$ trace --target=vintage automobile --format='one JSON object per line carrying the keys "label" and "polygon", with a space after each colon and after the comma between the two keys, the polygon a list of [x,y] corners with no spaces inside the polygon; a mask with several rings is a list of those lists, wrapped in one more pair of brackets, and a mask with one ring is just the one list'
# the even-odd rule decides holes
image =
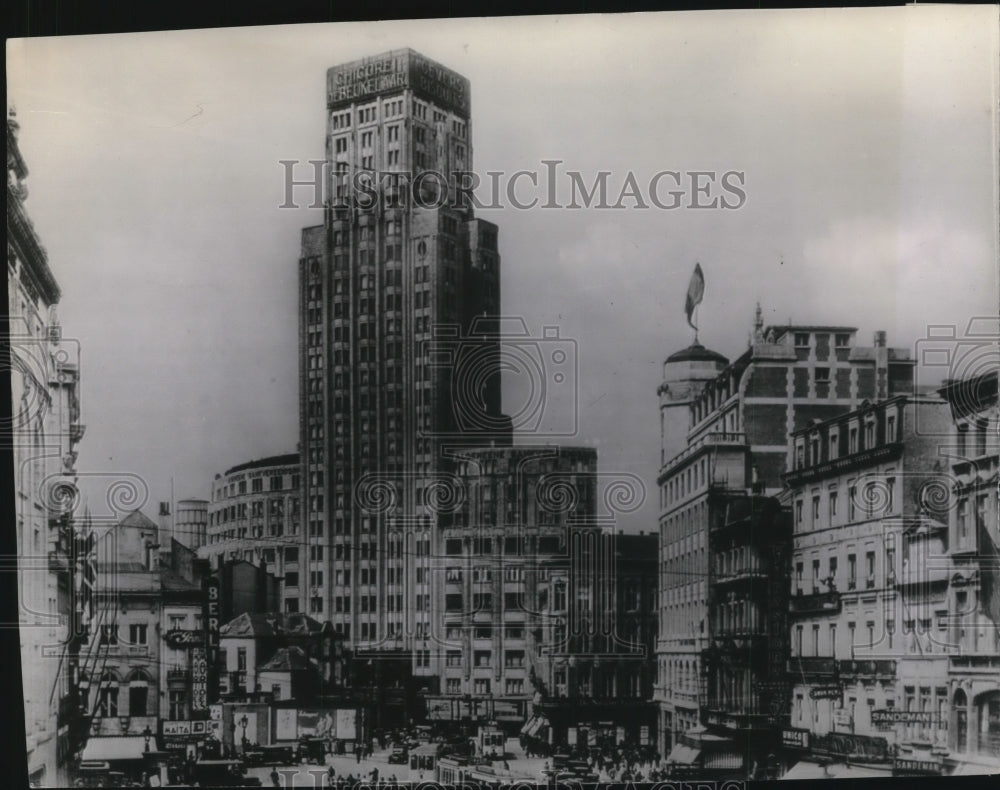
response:
{"label": "vintage automobile", "polygon": [[388,763],[391,764],[406,765],[408,762],[408,752],[405,750],[395,750],[388,756]]}
{"label": "vintage automobile", "polygon": [[326,742],[321,740],[308,738],[302,738],[297,745],[296,756],[299,762],[323,765],[326,761]]}
{"label": "vintage automobile", "polygon": [[245,768],[241,760],[201,760],[192,765],[192,777],[201,787],[240,786],[246,786],[254,780],[244,778]]}
{"label": "vintage automobile", "polygon": [[248,765],[255,766],[264,766],[268,765],[281,766],[292,766],[296,761],[296,749],[287,745],[265,745],[248,749],[245,753],[245,758]]}

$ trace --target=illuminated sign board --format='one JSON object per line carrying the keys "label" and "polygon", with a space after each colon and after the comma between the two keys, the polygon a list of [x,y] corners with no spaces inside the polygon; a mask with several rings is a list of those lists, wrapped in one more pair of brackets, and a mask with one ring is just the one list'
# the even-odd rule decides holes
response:
{"label": "illuminated sign board", "polygon": [[162,734],[167,737],[182,737],[194,740],[200,740],[210,736],[217,738],[221,736],[221,722],[208,720],[168,720],[162,722]]}
{"label": "illuminated sign board", "polygon": [[809,749],[809,741],[810,731],[803,729],[784,729],[782,732],[782,745],[787,748],[798,749]]}
{"label": "illuminated sign board", "polygon": [[204,647],[199,647],[192,650],[191,655],[192,679],[192,709],[196,711],[204,711],[208,706],[208,664]]}
{"label": "illuminated sign board", "polygon": [[942,773],[942,764],[934,761],[928,761],[904,759],[896,759],[893,764],[893,770],[894,774],[898,773],[911,774],[927,774],[936,775]]}
{"label": "illuminated sign board", "polygon": [[206,576],[203,581],[203,614],[205,657],[207,666],[206,681],[206,697],[214,698],[216,687],[215,668],[217,663],[219,643],[219,633],[221,625],[221,600],[220,581],[218,576]]}
{"label": "illuminated sign board", "polygon": [[843,689],[838,686],[823,686],[810,689],[809,695],[811,699],[817,700],[830,699],[839,699],[843,693]]}
{"label": "illuminated sign board", "polygon": [[170,647],[177,649],[181,649],[197,647],[202,647],[205,643],[205,633],[201,630],[187,630],[175,629],[166,632],[164,639]]}
{"label": "illuminated sign board", "polygon": [[466,78],[410,50],[399,50],[337,66],[327,71],[328,107],[335,108],[408,89],[421,98],[465,118],[470,116],[470,83]]}
{"label": "illuminated sign board", "polygon": [[888,743],[885,738],[842,733],[831,733],[814,737],[812,745],[812,752],[822,752],[837,755],[861,757],[873,759],[885,759],[888,752]]}
{"label": "illuminated sign board", "polygon": [[909,711],[890,709],[880,709],[872,711],[871,720],[873,726],[882,727],[890,727],[895,723],[916,724],[927,726],[937,726],[938,718],[935,713],[928,711]]}

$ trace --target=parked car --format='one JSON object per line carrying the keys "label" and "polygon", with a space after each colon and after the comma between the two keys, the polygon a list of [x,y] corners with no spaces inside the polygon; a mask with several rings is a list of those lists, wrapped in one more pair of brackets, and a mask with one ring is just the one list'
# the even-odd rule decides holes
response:
{"label": "parked car", "polygon": [[408,763],[408,752],[405,750],[395,750],[388,756],[388,764],[395,764],[404,765]]}
{"label": "parked car", "polygon": [[264,766],[268,765],[285,766],[292,765],[295,761],[295,750],[292,746],[280,745],[266,745],[247,750],[245,757],[248,765]]}
{"label": "parked car", "polygon": [[324,741],[320,740],[304,738],[298,744],[296,755],[299,762],[307,762],[321,765],[326,763],[326,745]]}
{"label": "parked car", "polygon": [[195,780],[202,786],[244,786],[248,780],[244,777],[245,769],[240,760],[201,760],[194,764],[192,770]]}

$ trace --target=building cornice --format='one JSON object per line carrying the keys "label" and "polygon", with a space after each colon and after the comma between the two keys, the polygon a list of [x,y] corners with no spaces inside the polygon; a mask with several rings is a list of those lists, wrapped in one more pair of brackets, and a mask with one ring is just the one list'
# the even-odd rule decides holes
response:
{"label": "building cornice", "polygon": [[18,195],[8,186],[7,216],[8,226],[8,243],[12,244],[32,282],[47,304],[57,304],[61,295],[58,284],[48,264],[47,254],[39,239],[32,223],[26,212]]}

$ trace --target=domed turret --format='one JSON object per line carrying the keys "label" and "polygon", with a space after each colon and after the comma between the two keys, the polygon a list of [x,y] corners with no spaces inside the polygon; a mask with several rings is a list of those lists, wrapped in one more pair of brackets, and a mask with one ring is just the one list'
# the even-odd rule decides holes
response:
{"label": "domed turret", "polygon": [[663,383],[659,387],[661,422],[661,464],[665,463],[687,447],[687,434],[691,427],[689,406],[709,382],[715,379],[729,362],[725,356],[696,343],[670,355],[664,363]]}

